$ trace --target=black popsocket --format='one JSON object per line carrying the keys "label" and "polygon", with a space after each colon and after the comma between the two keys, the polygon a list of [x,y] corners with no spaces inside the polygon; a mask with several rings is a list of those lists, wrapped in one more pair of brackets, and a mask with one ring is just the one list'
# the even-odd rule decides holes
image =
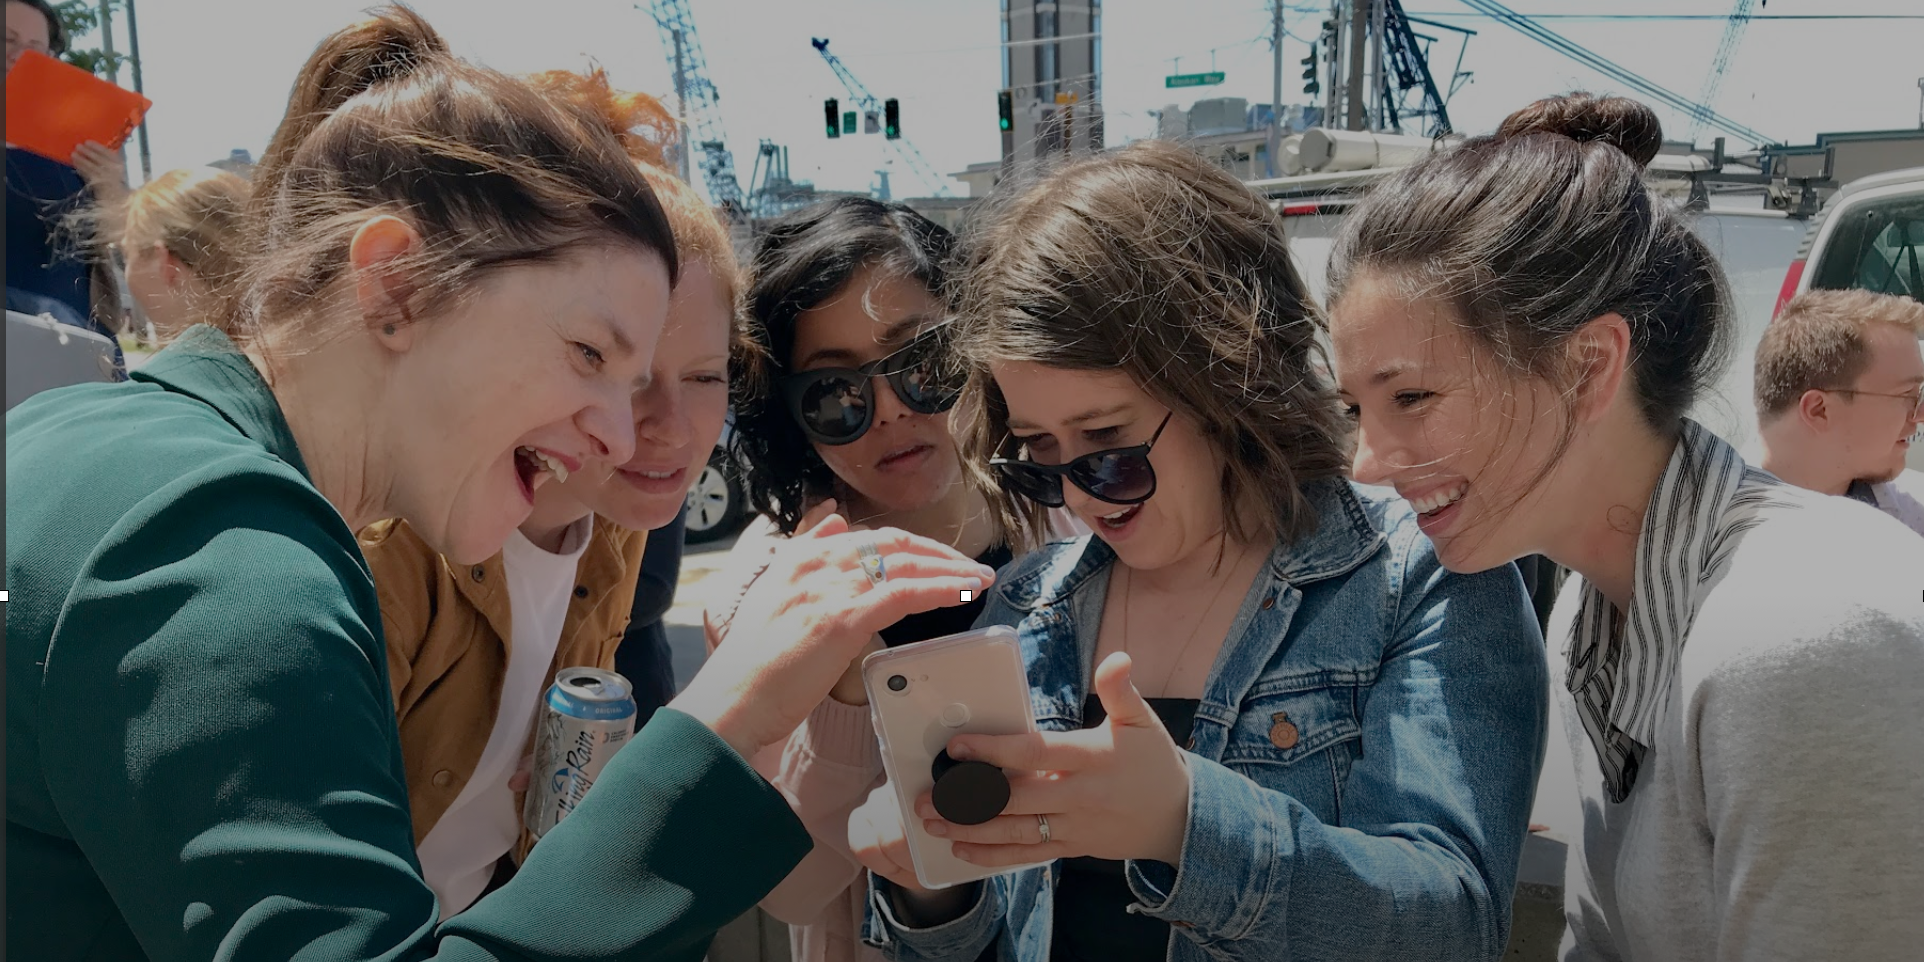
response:
{"label": "black popsocket", "polygon": [[1006,776],[1000,768],[981,761],[957,761],[944,749],[932,762],[934,781],[932,799],[935,809],[947,821],[962,825],[974,825],[986,822],[1002,812],[1009,802],[1011,789]]}

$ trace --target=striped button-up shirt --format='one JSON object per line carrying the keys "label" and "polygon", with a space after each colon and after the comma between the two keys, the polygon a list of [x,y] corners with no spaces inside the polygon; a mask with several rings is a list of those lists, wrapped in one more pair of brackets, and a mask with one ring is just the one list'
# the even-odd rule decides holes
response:
{"label": "striped button-up shirt", "polygon": [[1616,609],[1592,583],[1582,585],[1581,605],[1566,652],[1568,668],[1566,683],[1600,761],[1610,799],[1621,804],[1633,788],[1639,766],[1650,744],[1693,620],[1706,590],[1727,562],[1736,535],[1761,521],[1759,508],[1775,501],[1783,483],[1764,471],[1746,465],[1734,449],[1699,424],[1685,420],[1683,433],[1649,504],[1636,548],[1632,601],[1627,614]]}

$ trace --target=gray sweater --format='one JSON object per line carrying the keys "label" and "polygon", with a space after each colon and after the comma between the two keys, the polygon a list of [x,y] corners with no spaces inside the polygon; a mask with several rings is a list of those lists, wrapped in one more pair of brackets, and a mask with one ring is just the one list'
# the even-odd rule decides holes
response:
{"label": "gray sweater", "polygon": [[[1626,800],[1612,804],[1604,792],[1597,754],[1561,684],[1556,693],[1574,760],[1584,824],[1568,862],[1564,960],[1880,960],[1924,957],[1924,542],[1891,518],[1863,504],[1799,491],[1746,532],[1699,610],[1661,707],[1654,741]],[[1554,680],[1577,612],[1583,582],[1574,576],[1558,600],[1550,630]]]}

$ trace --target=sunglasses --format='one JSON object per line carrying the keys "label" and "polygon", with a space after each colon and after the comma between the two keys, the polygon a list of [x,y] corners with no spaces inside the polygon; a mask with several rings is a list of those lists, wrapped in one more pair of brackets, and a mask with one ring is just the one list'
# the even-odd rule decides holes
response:
{"label": "sunglasses", "polygon": [[819,368],[781,377],[775,384],[791,415],[813,441],[830,446],[852,443],[867,433],[873,422],[874,378],[883,377],[903,405],[917,414],[933,415],[950,409],[959,395],[959,388],[944,376],[945,326],[941,325],[922,332],[894,353],[856,368]]}
{"label": "sunglasses", "polygon": [[1172,410],[1165,417],[1149,440],[1143,444],[1093,452],[1058,465],[1042,464],[1024,459],[994,458],[989,463],[997,471],[1005,489],[1051,508],[1063,507],[1064,503],[1062,481],[1065,477],[1078,488],[1098,500],[1117,505],[1134,505],[1147,501],[1156,492],[1156,476],[1148,455],[1173,416]]}

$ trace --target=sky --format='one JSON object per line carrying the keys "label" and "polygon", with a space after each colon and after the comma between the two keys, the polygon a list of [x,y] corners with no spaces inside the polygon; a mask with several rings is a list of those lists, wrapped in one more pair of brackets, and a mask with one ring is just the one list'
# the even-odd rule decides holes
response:
{"label": "sky", "polygon": [[[827,139],[822,131],[822,100],[849,97],[808,40],[827,36],[832,49],[877,97],[900,99],[905,137],[944,175],[1000,156],[995,101],[1001,81],[999,0],[689,0],[740,181],[749,185],[757,142],[765,138],[788,147],[792,176],[826,189],[867,190],[891,155],[880,134]],[[209,163],[240,147],[258,157],[278,121],[294,74],[318,41],[368,9],[369,0],[148,0],[137,8],[154,172]],[[1753,21],[1725,73],[1714,107],[1733,119],[1791,144],[1809,143],[1817,132],[1916,128],[1924,73],[1924,20]],[[1153,134],[1158,108],[1217,95],[1269,102],[1272,86],[1268,3],[1262,0],[1103,0],[1103,67],[1108,140],[1112,145]],[[601,65],[617,87],[656,93],[673,107],[672,70],[646,6],[633,0],[413,0],[459,55],[511,73]],[[1485,132],[1531,99],[1573,89],[1632,92],[1453,0],[1404,0],[1407,13],[1473,29],[1461,66],[1471,75],[1448,104],[1458,131]],[[1648,22],[1565,19],[1542,24],[1693,101],[1701,94],[1725,21]],[[1724,17],[1732,0],[1513,0],[1508,5],[1525,14],[1697,14]],[[1328,9],[1323,3],[1285,0],[1284,103],[1301,100],[1300,62]],[[1763,0],[1758,14],[1924,14],[1916,0]],[[897,197],[967,190],[957,181],[925,186],[897,161],[890,178]],[[1166,90],[1164,75],[1208,70],[1226,74],[1222,86]],[[1457,63],[1457,34],[1432,31],[1445,39],[1434,48],[1432,68],[1441,83]],[[1690,119],[1669,109],[1659,110],[1668,137],[1689,140]],[[128,41],[123,15],[114,32],[119,47]],[[139,163],[130,149],[130,171],[138,182]]]}

